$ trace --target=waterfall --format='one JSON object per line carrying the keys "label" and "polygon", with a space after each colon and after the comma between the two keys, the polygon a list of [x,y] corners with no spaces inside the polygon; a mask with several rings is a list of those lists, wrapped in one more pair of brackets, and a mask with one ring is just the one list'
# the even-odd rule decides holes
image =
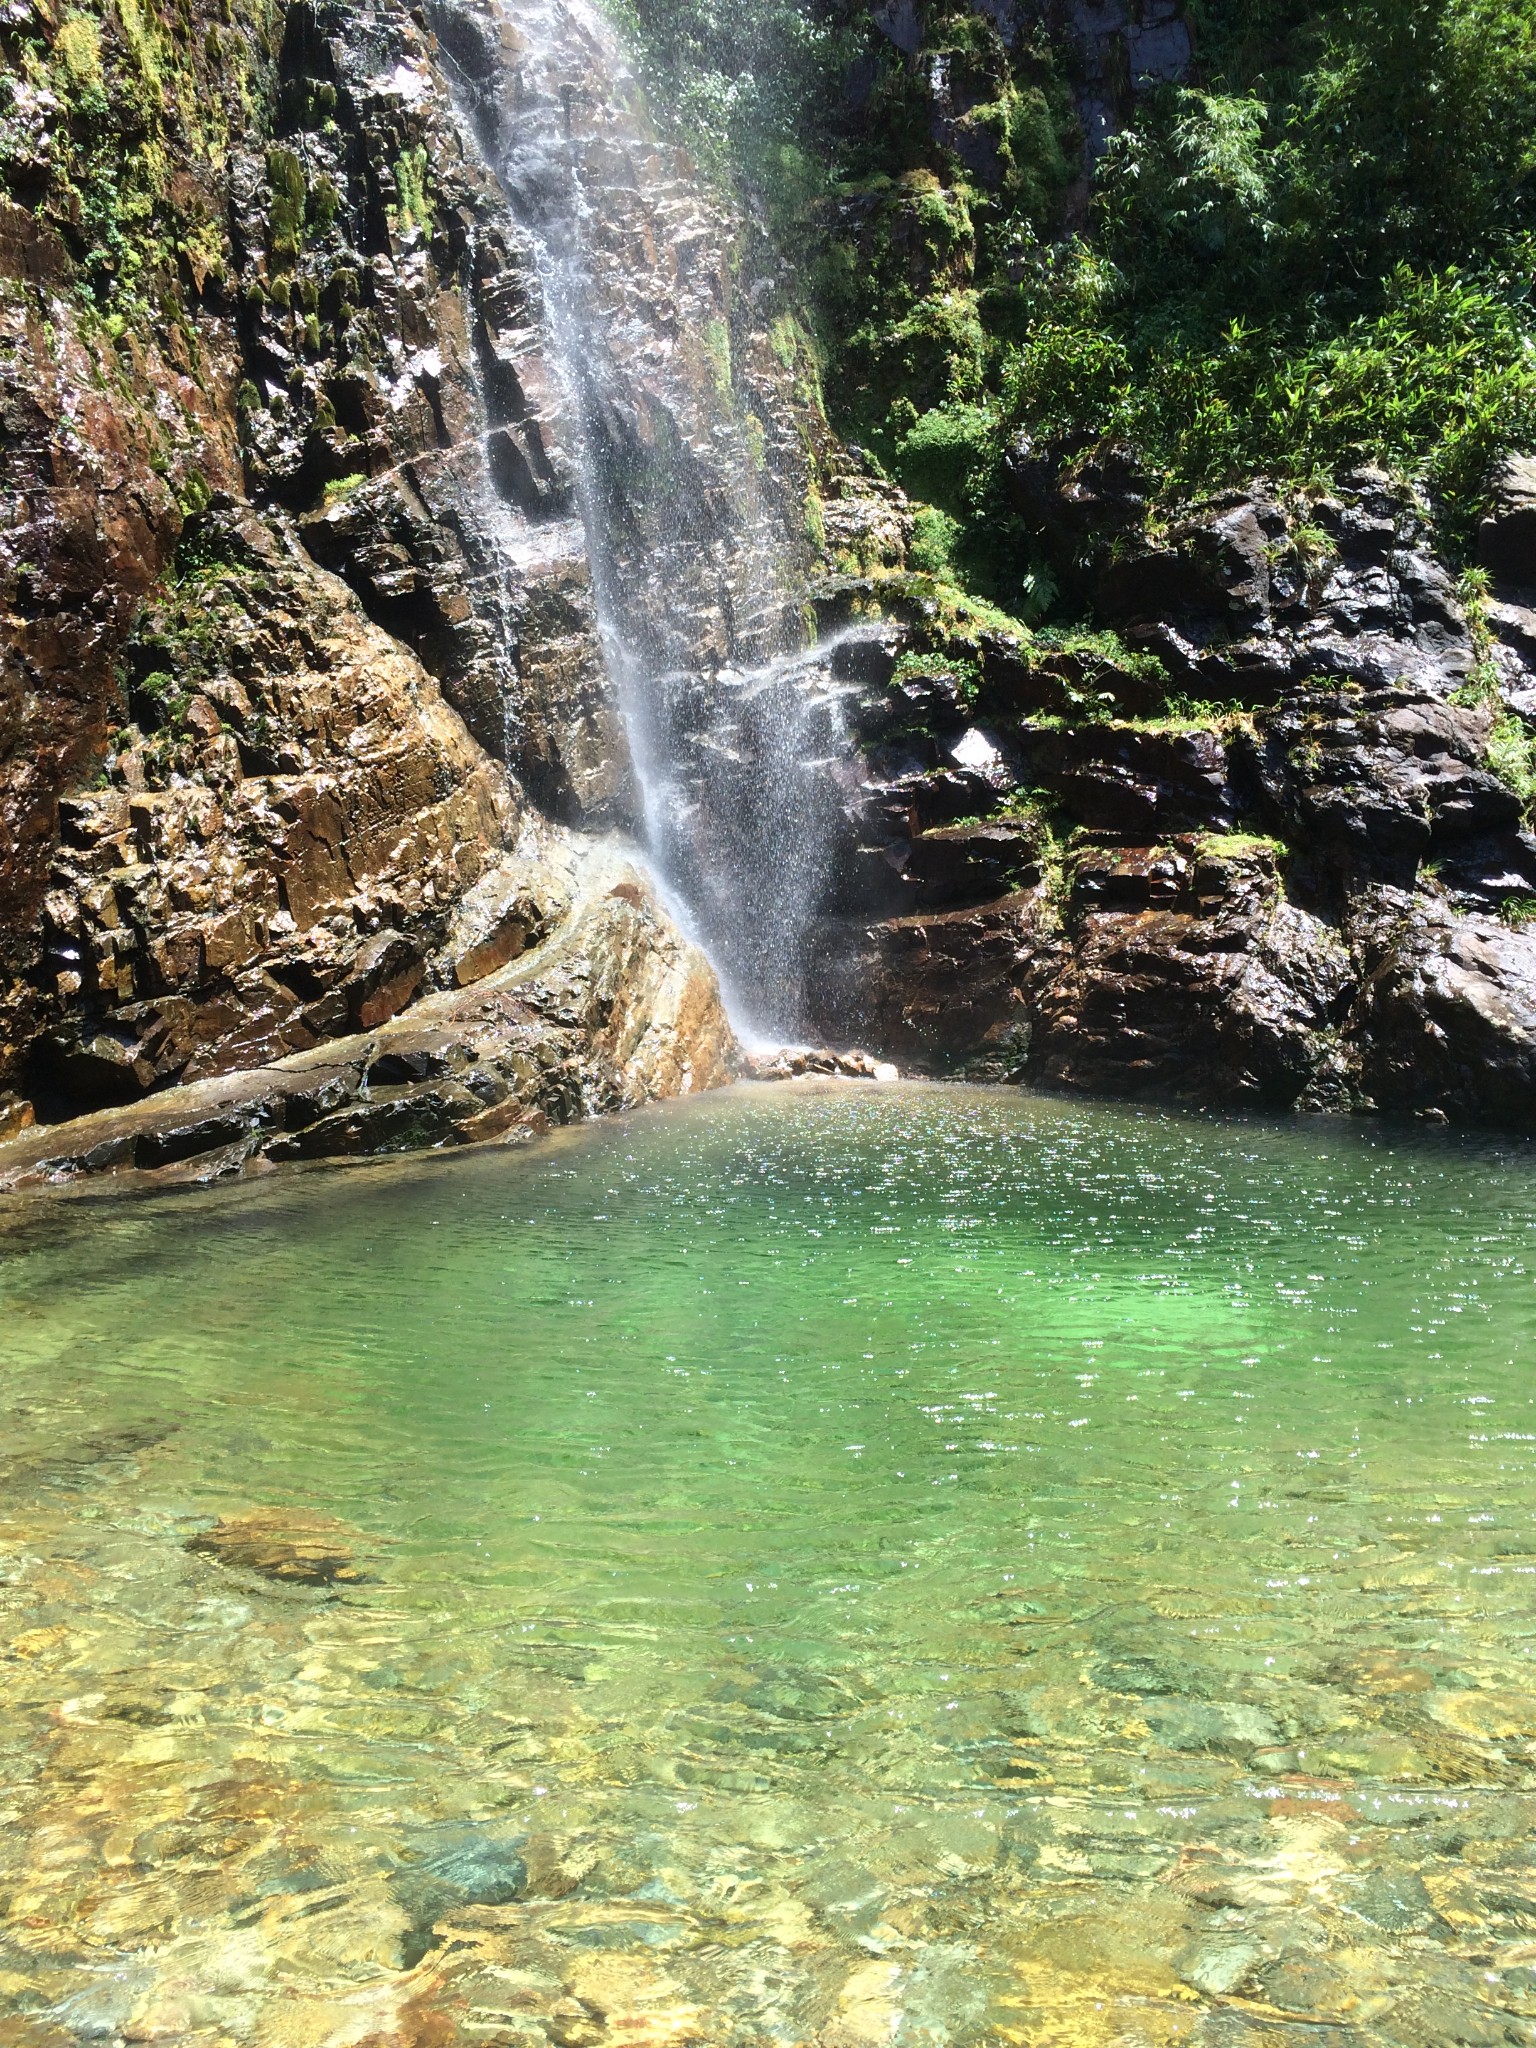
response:
{"label": "waterfall", "polygon": [[803,981],[808,934],[829,884],[843,818],[838,770],[848,751],[824,651],[804,647],[805,547],[767,469],[764,428],[734,375],[731,268],[725,226],[694,185],[685,159],[657,140],[613,26],[586,0],[493,0],[499,58],[494,76],[473,82],[477,126],[516,225],[532,246],[544,303],[544,344],[563,392],[604,657],[619,700],[639,797],[634,825],[668,906],[715,962],[727,1004],[743,1038],[784,1042],[805,1032]]}

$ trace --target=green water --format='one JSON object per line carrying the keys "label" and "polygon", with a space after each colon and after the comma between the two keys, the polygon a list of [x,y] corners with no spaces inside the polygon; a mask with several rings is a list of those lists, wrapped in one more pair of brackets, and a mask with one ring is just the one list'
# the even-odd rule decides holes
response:
{"label": "green water", "polygon": [[[0,2016],[0,2043],[151,2040],[309,2048],[652,2044],[1411,2044],[1536,2042],[1536,1155],[1526,1148],[1329,1123],[1274,1127],[956,1088],[743,1090],[571,1133],[540,1150],[287,1177],[224,1192],[19,1209],[0,1240]],[[361,1583],[282,1585],[184,1546],[217,1517],[289,1506],[337,1517]]]}

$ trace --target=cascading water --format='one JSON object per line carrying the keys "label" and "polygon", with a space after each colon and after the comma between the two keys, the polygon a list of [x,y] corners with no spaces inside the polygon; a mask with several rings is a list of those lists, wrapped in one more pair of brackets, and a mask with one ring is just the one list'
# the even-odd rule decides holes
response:
{"label": "cascading water", "polygon": [[838,768],[848,751],[824,651],[804,648],[804,561],[787,508],[764,483],[764,428],[733,380],[731,287],[725,231],[689,180],[686,164],[654,137],[613,27],[585,0],[496,0],[500,74],[473,87],[480,131],[516,222],[531,242],[544,300],[545,342],[565,391],[580,506],[604,650],[624,720],[638,796],[636,826],[657,879],[683,924],[711,955],[742,1036],[780,1042],[803,1033],[806,940],[831,878],[842,820]]}
{"label": "cascading water", "polygon": [[674,806],[668,818],[667,855],[714,960],[738,1030],[749,1042],[782,1044],[805,1033],[804,983],[809,930],[832,882],[844,820],[838,771],[848,755],[839,688],[831,680],[825,648],[788,655],[747,673],[726,668],[709,680],[709,720],[680,735],[681,787],[692,792],[692,800]]}

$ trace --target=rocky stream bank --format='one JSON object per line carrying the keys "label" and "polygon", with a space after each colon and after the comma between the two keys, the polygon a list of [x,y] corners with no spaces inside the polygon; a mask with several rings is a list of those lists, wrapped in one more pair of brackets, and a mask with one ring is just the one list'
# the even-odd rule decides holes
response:
{"label": "rocky stream bank", "polygon": [[[710,970],[604,835],[635,828],[635,775],[602,648],[574,472],[575,394],[557,370],[533,246],[510,210],[453,81],[520,62],[519,38],[490,16],[456,15],[456,62],[417,11],[199,7],[188,24],[13,10],[2,29],[24,82],[5,107],[8,197],[1,198],[0,660],[0,1127],[7,1179],[196,1161],[210,1173],[260,1158],[401,1148],[594,1112],[727,1078],[735,1053]],[[725,260],[725,238],[665,161],[636,198],[618,273],[633,281],[627,384],[605,423],[617,442],[706,466],[716,411],[743,433],[784,389],[774,458],[806,465],[786,367],[766,346]],[[701,634],[730,602],[735,556],[724,547],[691,616]],[[686,300],[693,345],[651,346]],[[112,265],[93,239],[112,212]],[[652,499],[681,488],[647,473]]]}

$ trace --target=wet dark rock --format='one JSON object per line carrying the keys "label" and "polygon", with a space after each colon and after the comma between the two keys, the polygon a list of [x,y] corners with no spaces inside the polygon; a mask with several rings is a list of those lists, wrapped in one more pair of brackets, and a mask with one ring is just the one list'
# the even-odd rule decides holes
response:
{"label": "wet dark rock", "polygon": [[280,1126],[276,1103],[270,1099],[259,1099],[247,1105],[238,1106],[226,1112],[179,1121],[172,1119],[145,1135],[135,1148],[134,1164],[151,1172],[215,1153],[223,1153],[255,1141],[258,1132]]}
{"label": "wet dark rock", "polygon": [[1076,448],[1035,441],[1023,434],[1011,445],[1004,463],[1004,481],[1009,500],[1028,528],[1051,549],[1056,563],[1075,583],[1081,580],[1081,563],[1141,530],[1152,485],[1132,450],[1121,446]]}
{"label": "wet dark rock", "polygon": [[1472,639],[1453,579],[1426,545],[1424,513],[1408,493],[1373,471],[1346,478],[1337,498],[1315,501],[1303,515],[1258,489],[1227,493],[1184,520],[1155,548],[1127,543],[1103,568],[1096,591],[1100,611],[1137,645],[1160,655],[1180,684],[1211,698],[1260,704],[1317,676],[1388,688],[1406,676],[1433,694],[1448,695],[1472,668]]}
{"label": "wet dark rock", "polygon": [[385,1053],[369,1065],[364,1076],[364,1086],[370,1090],[407,1087],[420,1082],[439,1079],[451,1071],[450,1059],[443,1053],[428,1046]]}
{"label": "wet dark rock", "polygon": [[1463,838],[1447,848],[1436,864],[1436,878],[1458,909],[1496,912],[1513,899],[1536,898],[1536,836],[1523,830]]}
{"label": "wet dark rock", "polygon": [[831,1037],[851,1024],[860,1037],[906,1069],[971,1074],[977,1078],[1014,1079],[1022,1077],[1029,1047],[1030,1009],[1025,990],[1029,969],[1041,951],[1053,951],[1037,897],[1025,891],[976,908],[896,917],[868,924],[827,924],[818,935],[818,972],[812,977],[813,1019]]}
{"label": "wet dark rock", "polygon": [[34,1071],[45,1092],[56,1092],[89,1108],[132,1101],[154,1084],[154,1064],[143,1057],[138,1039],[120,1024],[107,1025],[92,1019],[82,1019],[66,1026],[36,1048]]}
{"label": "wet dark rock", "polygon": [[1527,1131],[1536,1128],[1536,931],[1515,930],[1484,916],[1460,917],[1433,902],[1385,908],[1357,936],[1368,973],[1348,1027],[1359,1057],[1362,1087],[1380,1108],[1399,1111],[1443,1110],[1465,1120]]}
{"label": "wet dark rock", "polygon": [[938,738],[963,732],[970,715],[956,675],[937,665],[927,672],[920,670],[891,678],[862,694],[851,707],[851,718],[860,736],[872,742],[890,741],[910,732]]}
{"label": "wet dark rock", "polygon": [[1208,511],[1175,530],[1170,546],[1139,553],[1131,551],[1107,565],[1099,583],[1098,602],[1107,617],[1126,621],[1142,617],[1194,617],[1219,622],[1234,640],[1264,628],[1270,621],[1273,603],[1288,590],[1274,575],[1275,552],[1287,530],[1287,516],[1273,501],[1257,493],[1232,493],[1214,502]]}
{"label": "wet dark rock", "polygon": [[1035,1027],[1029,1073],[1053,1084],[1128,1093],[1139,1089],[1283,1106],[1307,1100],[1336,1101],[1341,1086],[1330,1041],[1353,986],[1349,956],[1335,933],[1286,896],[1272,848],[1238,844],[1229,852],[1206,851],[1196,842],[1159,849],[1086,847],[1072,865],[1071,952],[1052,979],[1032,990]]}
{"label": "wet dark rock", "polygon": [[1283,831],[1322,843],[1336,859],[1388,880],[1409,880],[1432,845],[1514,827],[1523,813],[1519,797],[1479,764],[1490,721],[1485,711],[1463,710],[1410,691],[1295,697],[1258,725],[1256,739],[1244,743],[1244,763],[1254,777],[1269,813]]}
{"label": "wet dark rock", "polygon": [[425,975],[426,963],[419,946],[402,934],[387,931],[366,942],[357,953],[350,974],[341,982],[339,991],[346,1002],[347,1014],[354,1028],[366,1030],[383,1023],[404,1009],[418,990]]}
{"label": "wet dark rock", "polygon": [[389,1097],[361,1101],[309,1125],[297,1138],[269,1147],[270,1157],[303,1159],[352,1158],[435,1148],[451,1141],[458,1129],[468,1124],[483,1111],[485,1104],[470,1090],[448,1086],[405,1091]]}
{"label": "wet dark rock", "polygon": [[945,909],[988,900],[1039,882],[1042,873],[1037,856],[1037,835],[1006,820],[975,825],[940,828],[920,834],[913,840],[902,879],[910,886],[915,908],[922,910]]}
{"label": "wet dark rock", "polygon": [[900,650],[900,630],[893,625],[887,624],[880,628],[857,633],[834,645],[830,660],[831,674],[837,682],[856,684],[862,688],[884,691],[890,685]]}
{"label": "wet dark rock", "polygon": [[[996,779],[978,770],[948,765],[936,742],[905,740],[873,750],[868,757],[869,778],[859,795],[856,819],[860,842],[878,848],[926,831],[943,828],[988,813],[999,800]],[[897,857],[895,867],[899,870],[905,859]]]}
{"label": "wet dark rock", "polygon": [[1516,593],[1506,588],[1488,599],[1485,605],[1485,617],[1494,641],[1494,654],[1506,680],[1506,694],[1516,700],[1515,707],[1528,715],[1530,707],[1517,701],[1520,691],[1529,692],[1536,681],[1536,587]]}
{"label": "wet dark rock", "polygon": [[1130,727],[1090,725],[1066,732],[1022,733],[1029,781],[1057,797],[1068,814],[1091,831],[1163,833],[1206,828],[1220,831],[1230,826],[1235,806],[1226,749],[1220,737],[1211,731],[1149,732]]}
{"label": "wet dark rock", "polygon": [[1526,454],[1508,458],[1495,480],[1488,514],[1479,527],[1477,539],[1479,561],[1497,577],[1518,585],[1536,587],[1536,456]]}

